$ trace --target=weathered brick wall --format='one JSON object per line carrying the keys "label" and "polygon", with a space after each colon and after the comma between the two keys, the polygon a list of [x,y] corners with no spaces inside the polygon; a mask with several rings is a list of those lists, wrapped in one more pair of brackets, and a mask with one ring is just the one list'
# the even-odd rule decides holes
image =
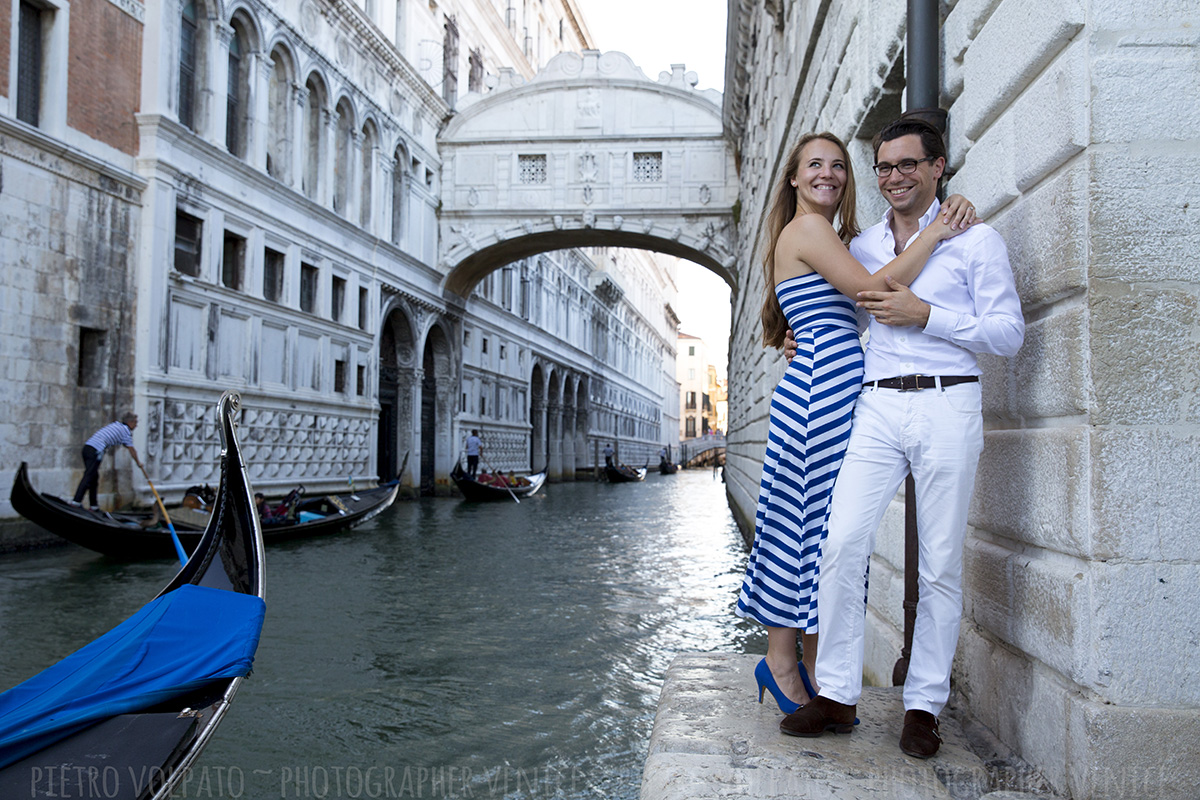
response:
{"label": "weathered brick wall", "polygon": [[70,127],[130,155],[135,155],[138,147],[135,114],[139,110],[140,72],[143,25],[108,0],[86,0],[71,4],[70,39],[71,68],[68,77],[67,123]]}
{"label": "weathered brick wall", "polygon": [[[1023,349],[1014,359],[983,357],[986,438],[968,530],[964,620],[954,684],[975,715],[1042,771],[1059,791],[1076,798],[1191,798],[1200,782],[1200,613],[1193,588],[1200,584],[1196,487],[1200,482],[1200,365],[1195,318],[1200,299],[1197,132],[1200,113],[1196,0],[1151,7],[1106,0],[962,0],[944,4],[942,107],[948,109],[953,190],[965,193],[1006,239],[1028,325]],[[760,230],[767,190],[790,143],[807,130],[829,129],[846,138],[867,137],[900,107],[905,4],[855,2],[795,3],[783,24],[759,3],[747,0],[730,18],[755,44],[740,51],[749,64],[744,85],[725,89],[750,95],[742,145],[741,296],[735,299],[730,400],[729,493],[741,517],[752,519],[770,395],[783,363],[757,343],[762,292]],[[884,682],[898,653],[902,620],[902,508],[898,498],[885,516],[871,570],[867,672]],[[859,168],[860,223],[871,224],[883,208],[869,171],[870,150],[858,139],[851,145]]]}

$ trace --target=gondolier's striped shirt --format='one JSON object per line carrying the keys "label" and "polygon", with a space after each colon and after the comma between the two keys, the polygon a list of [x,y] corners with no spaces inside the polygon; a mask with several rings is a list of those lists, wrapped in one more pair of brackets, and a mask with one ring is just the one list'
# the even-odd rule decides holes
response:
{"label": "gondolier's striped shirt", "polygon": [[118,445],[133,446],[133,442],[130,428],[122,422],[116,421],[101,428],[87,440],[85,444],[95,449],[100,457],[108,447]]}

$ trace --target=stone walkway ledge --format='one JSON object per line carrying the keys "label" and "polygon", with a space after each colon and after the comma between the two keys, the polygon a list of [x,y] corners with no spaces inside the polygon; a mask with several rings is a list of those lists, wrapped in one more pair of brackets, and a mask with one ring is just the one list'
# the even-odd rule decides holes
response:
{"label": "stone walkway ledge", "polygon": [[936,757],[923,761],[902,754],[898,745],[904,713],[900,688],[866,688],[857,709],[861,723],[852,734],[804,738],[782,735],[777,726],[783,716],[768,693],[759,706],[753,670],[761,656],[709,653],[680,654],[669,667],[659,701],[641,788],[641,800],[706,800],[713,797],[770,800],[1011,800],[1036,796],[1022,792],[989,791],[992,781],[982,760],[973,753],[958,722],[944,713],[939,722],[944,742]]}

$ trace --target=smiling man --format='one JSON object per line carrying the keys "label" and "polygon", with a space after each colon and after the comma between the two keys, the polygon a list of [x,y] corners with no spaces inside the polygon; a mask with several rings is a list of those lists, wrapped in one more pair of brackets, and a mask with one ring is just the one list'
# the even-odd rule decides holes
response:
{"label": "smiling man", "polygon": [[[834,488],[827,538],[823,546],[817,604],[821,631],[816,662],[817,698],[780,722],[783,733],[801,736],[851,732],[862,687],[864,648],[864,581],[878,523],[901,482],[911,470],[915,481],[919,539],[919,602],[911,658],[904,690],[905,718],[899,747],[908,755],[927,759],[940,747],[937,716],[948,700],[950,674],[960,626],[963,540],[978,459],[983,446],[979,352],[1013,356],[1023,342],[1024,322],[1004,242],[992,228],[978,223],[957,237],[940,242],[910,289],[888,278],[892,291],[859,292],[858,304],[872,315],[865,357],[864,384],[855,409],[847,452]],[[856,237],[849,247],[852,255],[874,274],[905,248],[938,215],[937,187],[946,165],[945,146],[937,129],[917,117],[904,116],[885,127],[874,141],[878,187],[890,206],[882,221]]]}

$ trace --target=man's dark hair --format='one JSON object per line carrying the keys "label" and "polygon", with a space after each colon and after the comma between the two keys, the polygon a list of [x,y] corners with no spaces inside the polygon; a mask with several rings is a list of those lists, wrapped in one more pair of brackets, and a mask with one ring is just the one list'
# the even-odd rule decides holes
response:
{"label": "man's dark hair", "polygon": [[878,160],[878,152],[882,143],[907,135],[919,135],[924,151],[924,155],[935,159],[939,157],[948,160],[944,141],[938,129],[932,124],[924,119],[913,114],[905,114],[888,124],[873,138],[873,148],[876,161]]}

